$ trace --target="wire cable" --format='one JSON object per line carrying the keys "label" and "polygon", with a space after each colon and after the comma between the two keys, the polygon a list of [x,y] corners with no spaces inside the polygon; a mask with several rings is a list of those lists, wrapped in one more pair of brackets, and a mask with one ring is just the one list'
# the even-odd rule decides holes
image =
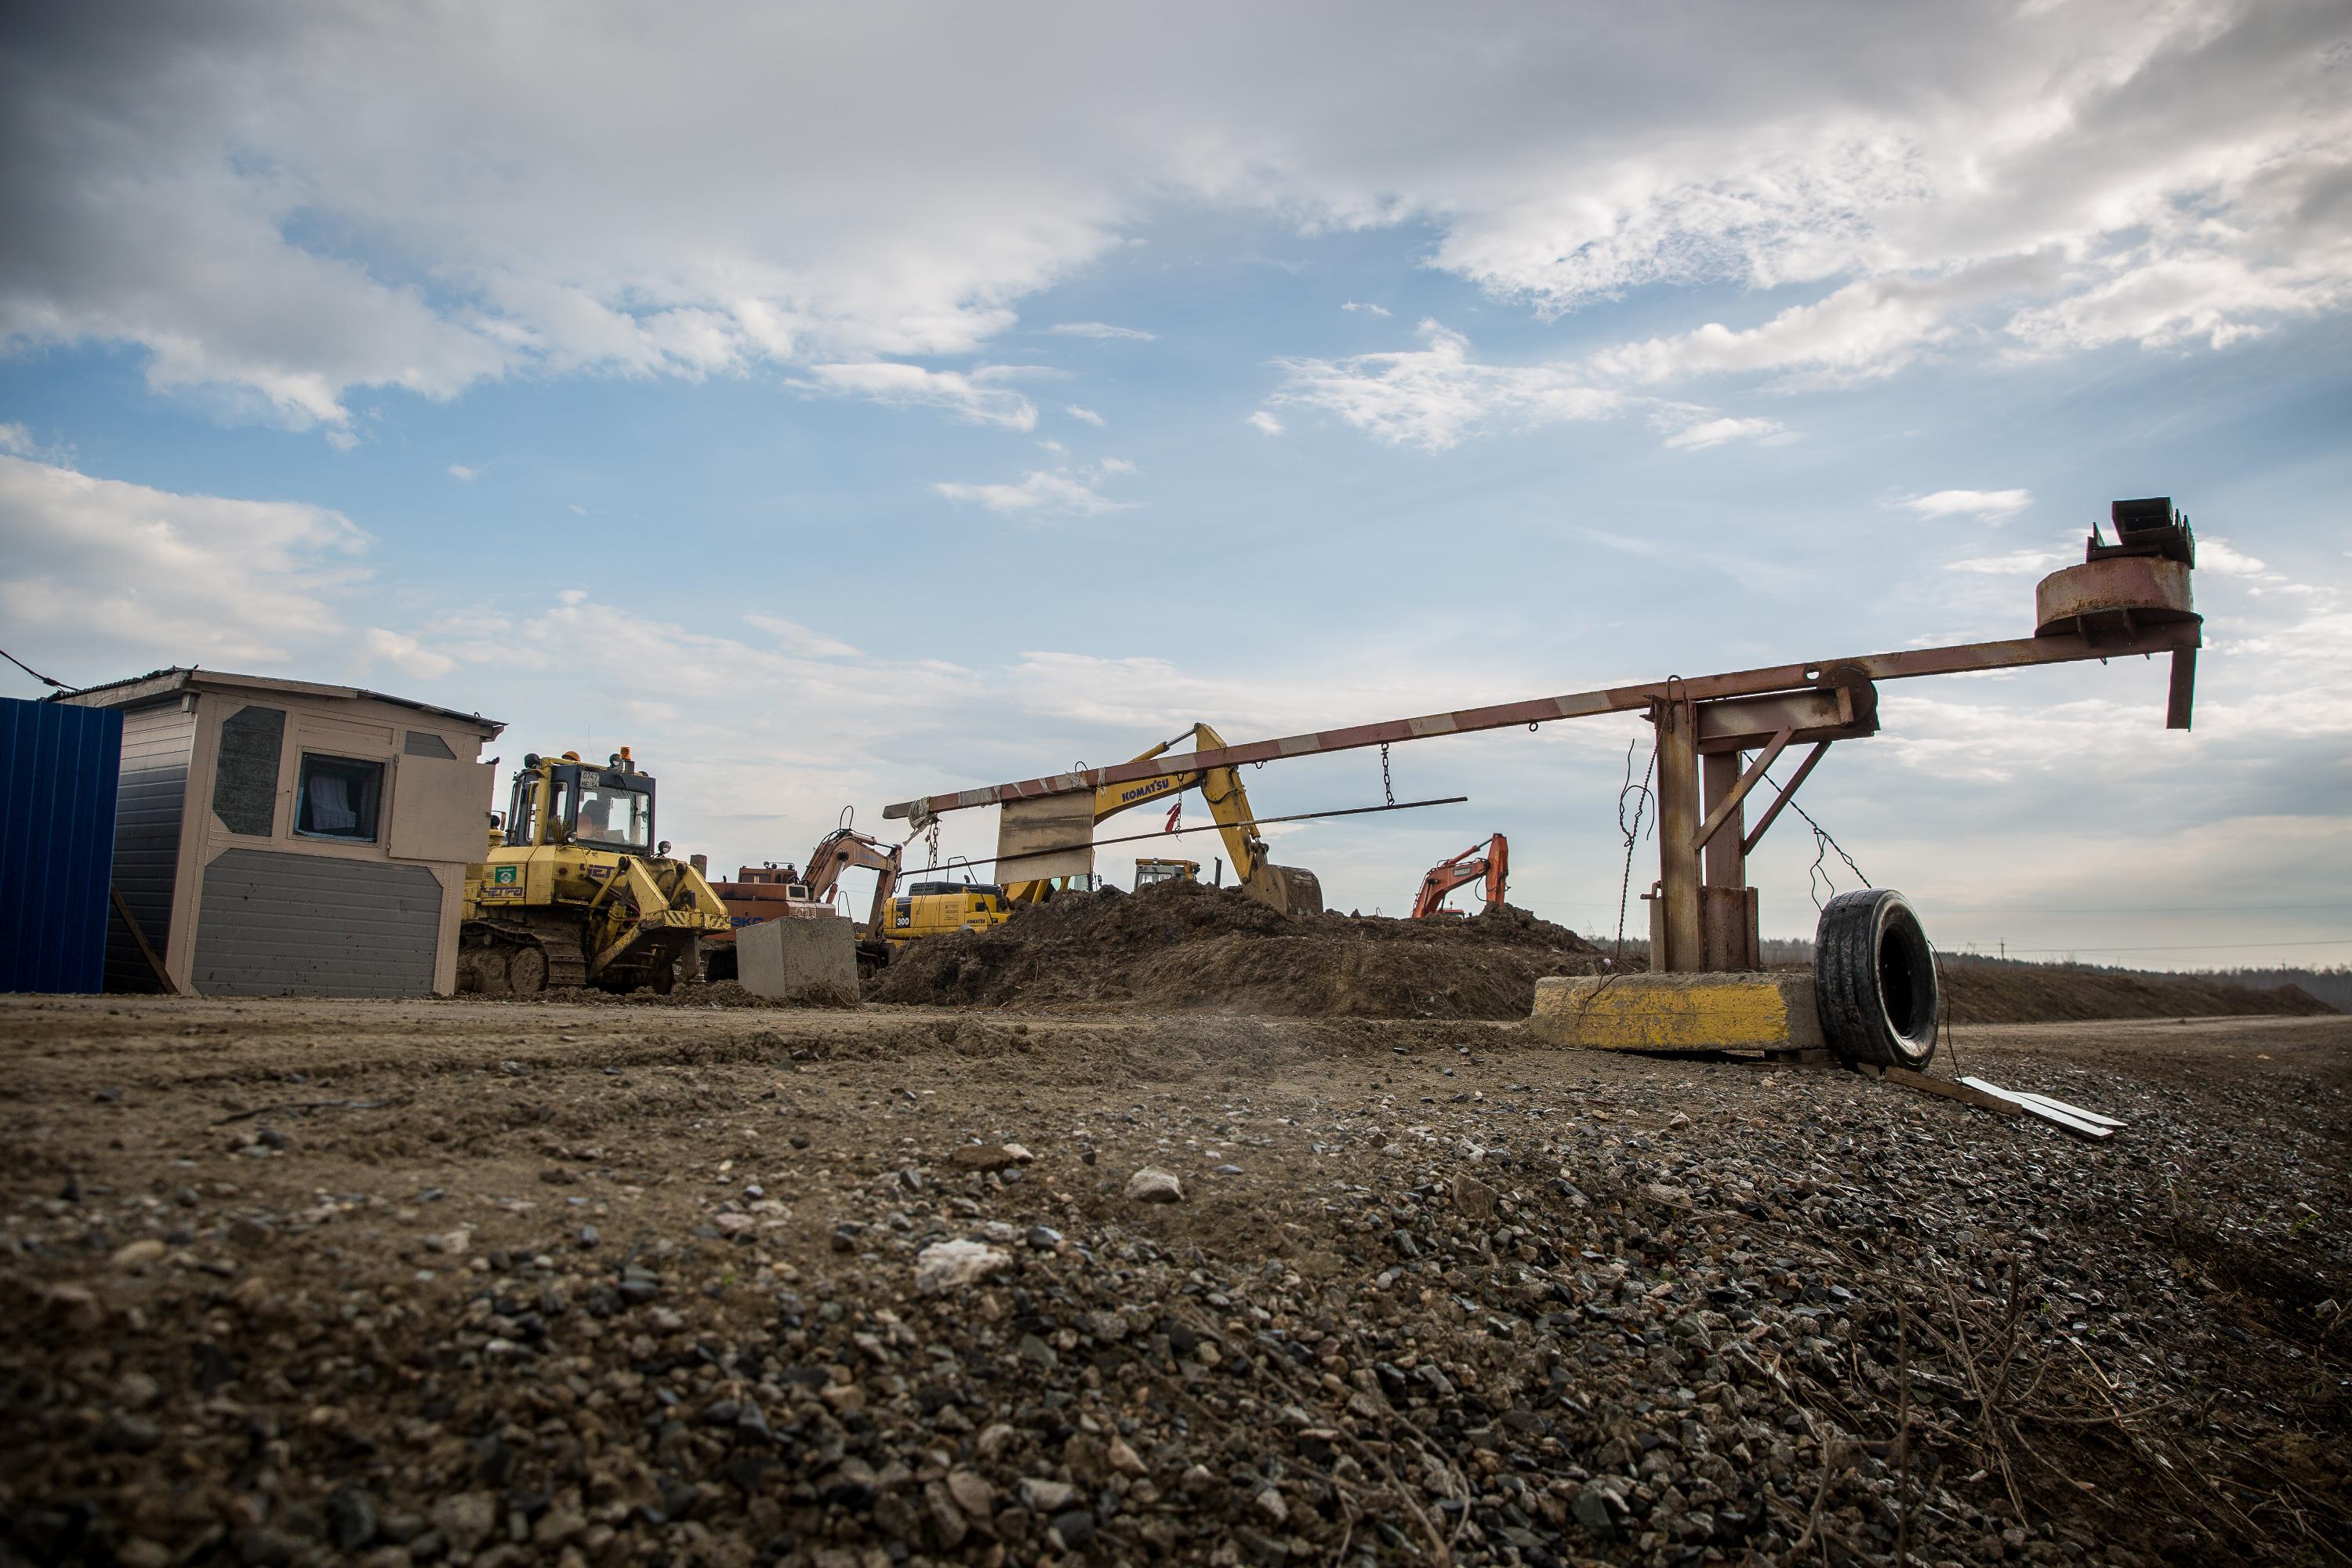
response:
{"label": "wire cable", "polygon": [[4,649],[0,649],[0,656],[38,681],[57,690],[63,691],[73,689],[65,683],[34,669]]}

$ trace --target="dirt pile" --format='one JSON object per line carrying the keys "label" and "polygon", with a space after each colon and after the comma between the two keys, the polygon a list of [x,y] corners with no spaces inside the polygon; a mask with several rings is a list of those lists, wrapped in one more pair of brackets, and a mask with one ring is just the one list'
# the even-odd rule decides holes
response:
{"label": "dirt pile", "polygon": [[2259,989],[2196,976],[2167,976],[2078,968],[1956,960],[1947,955],[1943,976],[1947,1009],[1953,1023],[1978,1024],[2151,1017],[2307,1016],[2332,1013],[2335,1009],[2294,985]]}
{"label": "dirt pile", "polygon": [[997,929],[911,943],[866,990],[867,1000],[908,1004],[1068,1008],[1134,1005],[1267,1016],[1509,1019],[1527,1016],[1540,975],[1591,973],[1599,967],[1599,950],[1571,931],[1511,907],[1473,917],[1421,921],[1338,914],[1286,915],[1234,890],[1169,881],[1129,896],[1114,890],[1067,897],[1021,912]]}

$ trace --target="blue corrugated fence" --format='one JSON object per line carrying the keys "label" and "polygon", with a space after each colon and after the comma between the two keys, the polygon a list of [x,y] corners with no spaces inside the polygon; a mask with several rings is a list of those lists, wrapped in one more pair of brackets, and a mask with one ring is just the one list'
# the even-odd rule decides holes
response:
{"label": "blue corrugated fence", "polygon": [[96,993],[102,989],[123,715],[115,710],[0,699],[0,992]]}

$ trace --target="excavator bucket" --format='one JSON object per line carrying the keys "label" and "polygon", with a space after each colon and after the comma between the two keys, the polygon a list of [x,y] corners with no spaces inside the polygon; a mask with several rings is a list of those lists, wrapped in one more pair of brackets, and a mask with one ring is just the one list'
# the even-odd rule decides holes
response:
{"label": "excavator bucket", "polygon": [[1269,862],[1263,865],[1263,870],[1271,880],[1273,889],[1278,896],[1276,906],[1287,913],[1297,915],[1320,914],[1325,908],[1318,878],[1311,871],[1299,868],[1277,866]]}

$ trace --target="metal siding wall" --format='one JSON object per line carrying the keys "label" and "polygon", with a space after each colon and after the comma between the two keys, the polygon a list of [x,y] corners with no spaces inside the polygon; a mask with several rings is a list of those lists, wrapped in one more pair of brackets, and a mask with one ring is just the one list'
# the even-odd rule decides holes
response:
{"label": "metal siding wall", "polygon": [[205,871],[192,978],[195,989],[207,995],[285,994],[367,997],[416,996],[432,994],[444,889],[431,869],[425,866],[252,849],[233,849],[213,860]]}
{"label": "metal siding wall", "polygon": [[[166,953],[195,718],[176,702],[123,712],[113,852],[113,880],[159,957]],[[105,969],[106,990],[152,993],[162,988],[122,922],[110,915]]]}
{"label": "metal siding wall", "polygon": [[112,861],[122,719],[116,711],[0,698],[0,992],[94,993],[101,990],[110,913],[108,889]]}

